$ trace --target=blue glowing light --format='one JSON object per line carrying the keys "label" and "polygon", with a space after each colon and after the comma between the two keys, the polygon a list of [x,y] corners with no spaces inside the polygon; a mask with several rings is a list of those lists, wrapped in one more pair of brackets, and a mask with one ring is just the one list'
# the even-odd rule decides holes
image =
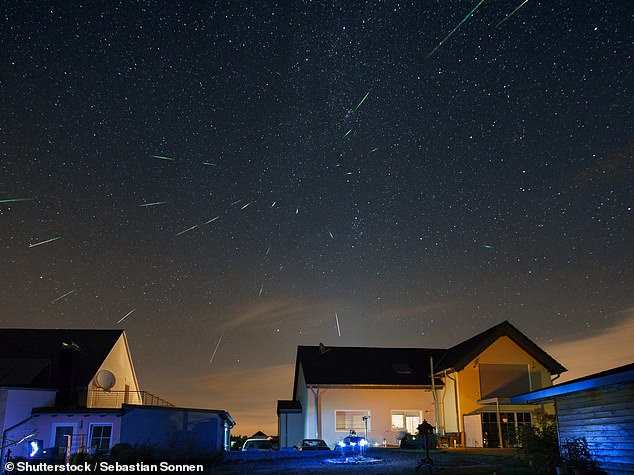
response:
{"label": "blue glowing light", "polygon": [[30,444],[30,450],[29,457],[33,457],[37,454],[39,453],[40,449],[38,441],[31,441]]}

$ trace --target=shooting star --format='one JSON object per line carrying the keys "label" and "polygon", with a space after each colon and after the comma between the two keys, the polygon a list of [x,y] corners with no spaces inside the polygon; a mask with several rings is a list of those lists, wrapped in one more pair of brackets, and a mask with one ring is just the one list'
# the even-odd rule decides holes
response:
{"label": "shooting star", "polygon": [[511,13],[502,20],[495,25],[495,28],[497,28],[512,16],[530,0],[524,0],[521,4],[514,9]]}
{"label": "shooting star", "polygon": [[242,205],[241,210],[243,210],[250,206],[252,202],[250,202],[246,203],[243,207]]}
{"label": "shooting star", "polygon": [[203,162],[203,165],[212,166],[216,167],[217,165],[217,164],[209,162]]}
{"label": "shooting star", "polygon": [[375,147],[369,151],[368,154],[371,154],[377,152],[379,149],[379,147]]}
{"label": "shooting star", "polygon": [[75,291],[76,290],[72,290],[58,297],[52,301],[51,302],[51,303],[55,303],[60,300],[74,293]]}
{"label": "shooting star", "polygon": [[490,249],[494,249],[493,246],[489,245],[482,245],[483,248]]}
{"label": "shooting star", "polygon": [[169,202],[167,201],[158,201],[160,202],[156,202],[141,204],[140,207],[147,207],[159,205],[164,204]]}
{"label": "shooting star", "polygon": [[275,207],[277,202],[275,201],[271,204],[271,208]]}
{"label": "shooting star", "polygon": [[173,158],[169,157],[153,155],[152,154],[151,158],[156,158],[156,159],[172,161],[174,160]]}
{"label": "shooting star", "polygon": [[220,217],[221,216],[217,216],[205,222],[204,224],[208,224],[213,222],[219,219]]}
{"label": "shooting star", "polygon": [[268,255],[271,249],[271,245],[269,245],[265,254],[265,256],[269,256]]}
{"label": "shooting star", "polygon": [[32,244],[29,244],[29,248],[31,248],[45,244],[61,239],[61,235],[57,237],[53,238],[40,242]]}
{"label": "shooting star", "polygon": [[181,231],[174,236],[179,236],[194,229],[198,227],[198,225],[195,225]]}
{"label": "shooting star", "polygon": [[135,312],[136,308],[134,308],[131,310],[118,321],[117,324],[121,323],[124,320],[133,313]]}
{"label": "shooting star", "polygon": [[259,293],[258,295],[261,296],[263,291],[263,288],[264,284],[262,284],[260,288]]}
{"label": "shooting star", "polygon": [[334,237],[329,228],[327,228],[328,233],[333,240],[334,240]]}
{"label": "shooting star", "polygon": [[295,214],[297,215],[299,212],[299,208],[300,207],[296,208]]}
{"label": "shooting star", "polygon": [[366,100],[370,93],[370,91],[368,91],[368,92],[359,103],[354,110],[356,113],[356,111],[363,103]]}
{"label": "shooting star", "polygon": [[336,324],[337,324],[338,336],[341,336],[340,326],[339,323],[338,316],[337,312],[335,312]]}
{"label": "shooting star", "polygon": [[485,0],[481,0],[462,20],[435,48],[427,55],[427,58],[431,57],[453,34],[479,7]]}
{"label": "shooting star", "polygon": [[346,137],[351,133],[353,129],[350,129],[350,131],[349,129],[343,137],[344,138]]}
{"label": "shooting star", "polygon": [[16,198],[14,199],[6,199],[0,200],[0,203],[10,203],[27,201],[31,201],[35,199],[36,198]]}
{"label": "shooting star", "polygon": [[241,202],[243,200],[239,199],[229,204],[232,206],[235,205]]}
{"label": "shooting star", "polygon": [[222,339],[224,335],[224,331],[219,338],[213,353],[210,359],[209,363],[211,364],[213,361],[217,352]]}

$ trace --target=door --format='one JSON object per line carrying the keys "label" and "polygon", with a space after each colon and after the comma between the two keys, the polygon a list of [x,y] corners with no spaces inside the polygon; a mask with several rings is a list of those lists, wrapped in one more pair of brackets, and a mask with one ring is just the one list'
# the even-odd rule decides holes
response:
{"label": "door", "polygon": [[70,455],[67,451],[69,446],[72,442],[73,430],[73,426],[56,426],[55,430],[54,449],[55,451],[54,456],[59,459],[66,459]]}
{"label": "door", "polygon": [[483,447],[483,442],[482,423],[480,414],[464,416],[464,420],[465,442],[466,447]]}

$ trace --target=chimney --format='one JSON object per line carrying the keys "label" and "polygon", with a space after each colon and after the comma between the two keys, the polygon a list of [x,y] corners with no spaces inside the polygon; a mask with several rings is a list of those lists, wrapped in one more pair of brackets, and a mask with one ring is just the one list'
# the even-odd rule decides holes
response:
{"label": "chimney", "polygon": [[77,344],[71,341],[64,341],[61,345],[59,353],[59,363],[57,369],[57,385],[56,406],[77,406],[79,393],[76,384],[77,361],[79,357],[80,348]]}

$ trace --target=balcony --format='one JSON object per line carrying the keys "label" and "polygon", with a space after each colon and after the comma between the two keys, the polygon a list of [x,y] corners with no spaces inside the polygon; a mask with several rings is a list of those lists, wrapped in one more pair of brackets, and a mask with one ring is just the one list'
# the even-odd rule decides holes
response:
{"label": "balcony", "polygon": [[89,390],[88,395],[87,407],[92,408],[120,408],[122,404],[129,404],[153,406],[168,407],[174,407],[173,404],[145,391],[121,391]]}

